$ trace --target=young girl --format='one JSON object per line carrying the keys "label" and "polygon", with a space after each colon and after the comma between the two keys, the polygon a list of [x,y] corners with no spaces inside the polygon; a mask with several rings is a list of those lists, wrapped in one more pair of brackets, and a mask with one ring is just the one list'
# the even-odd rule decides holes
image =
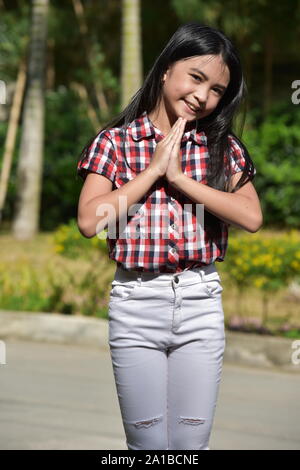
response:
{"label": "young girl", "polygon": [[196,23],[188,23],[180,27],[171,38],[153,65],[142,86],[122,113],[97,134],[85,148],[78,164],[78,173],[85,181],[80,195],[78,211],[78,228],[89,239],[108,227],[109,257],[117,263],[110,293],[109,312],[109,343],[115,381],[128,450],[189,449],[208,450],[221,376],[225,340],[224,315],[222,305],[223,286],[214,261],[224,261],[227,244],[228,226],[233,225],[254,233],[262,226],[262,214],[258,196],[251,182],[256,172],[246,148],[232,131],[233,119],[245,94],[246,89],[238,55],[230,40],[221,31]]}

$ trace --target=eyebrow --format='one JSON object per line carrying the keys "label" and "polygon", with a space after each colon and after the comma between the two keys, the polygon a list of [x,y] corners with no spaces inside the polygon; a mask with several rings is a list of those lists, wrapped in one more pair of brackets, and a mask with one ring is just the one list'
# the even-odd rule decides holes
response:
{"label": "eyebrow", "polygon": [[[194,71],[200,74],[207,80],[208,80],[208,79],[207,75],[203,72],[196,68],[190,68],[191,71]],[[225,86],[220,84],[217,84],[215,85],[223,89],[224,90],[226,90],[226,87]]]}

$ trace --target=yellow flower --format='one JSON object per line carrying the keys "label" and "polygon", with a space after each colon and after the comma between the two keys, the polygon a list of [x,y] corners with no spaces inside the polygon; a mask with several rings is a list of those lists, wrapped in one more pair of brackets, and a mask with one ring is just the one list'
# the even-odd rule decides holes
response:
{"label": "yellow flower", "polygon": [[299,269],[300,267],[300,263],[298,261],[294,260],[291,262],[291,264],[292,268],[297,269]]}
{"label": "yellow flower", "polygon": [[264,277],[257,277],[254,281],[254,285],[259,288],[260,288],[264,285],[266,281]]}

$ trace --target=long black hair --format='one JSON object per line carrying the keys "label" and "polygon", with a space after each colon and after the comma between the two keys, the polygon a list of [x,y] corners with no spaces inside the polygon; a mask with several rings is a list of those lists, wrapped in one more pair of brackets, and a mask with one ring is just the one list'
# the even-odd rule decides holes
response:
{"label": "long black hair", "polygon": [[[105,129],[116,127],[122,128],[125,132],[128,125],[145,111],[149,114],[159,103],[162,98],[162,78],[168,67],[177,61],[186,59],[196,56],[208,55],[221,56],[224,63],[228,66],[230,73],[230,81],[226,90],[213,112],[203,118],[196,121],[197,131],[204,131],[207,138],[208,151],[210,156],[207,177],[207,185],[222,191],[229,191],[229,177],[226,181],[225,172],[224,154],[228,155],[229,164],[230,143],[227,135],[231,134],[242,148],[245,160],[245,165],[241,178],[231,191],[235,191],[254,178],[254,166],[246,147],[233,131],[232,127],[237,114],[241,107],[243,112],[241,124],[241,130],[244,126],[246,110],[244,103],[247,92],[247,88],[244,80],[240,58],[235,47],[222,31],[206,25],[193,22],[181,25],[175,32],[158,57],[145,79],[142,87],[134,94],[129,103],[122,112],[104,126],[97,135]],[[88,143],[81,152],[80,161],[86,157],[95,136]],[[216,222],[215,217],[207,212],[206,221]],[[212,225],[217,228],[214,222]]]}

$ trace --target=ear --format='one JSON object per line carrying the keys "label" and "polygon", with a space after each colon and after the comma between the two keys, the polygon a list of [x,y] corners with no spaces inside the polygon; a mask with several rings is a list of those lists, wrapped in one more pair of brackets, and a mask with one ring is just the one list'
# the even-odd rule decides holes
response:
{"label": "ear", "polygon": [[170,70],[170,65],[166,71],[163,76],[162,81],[163,83],[165,81],[168,75]]}

